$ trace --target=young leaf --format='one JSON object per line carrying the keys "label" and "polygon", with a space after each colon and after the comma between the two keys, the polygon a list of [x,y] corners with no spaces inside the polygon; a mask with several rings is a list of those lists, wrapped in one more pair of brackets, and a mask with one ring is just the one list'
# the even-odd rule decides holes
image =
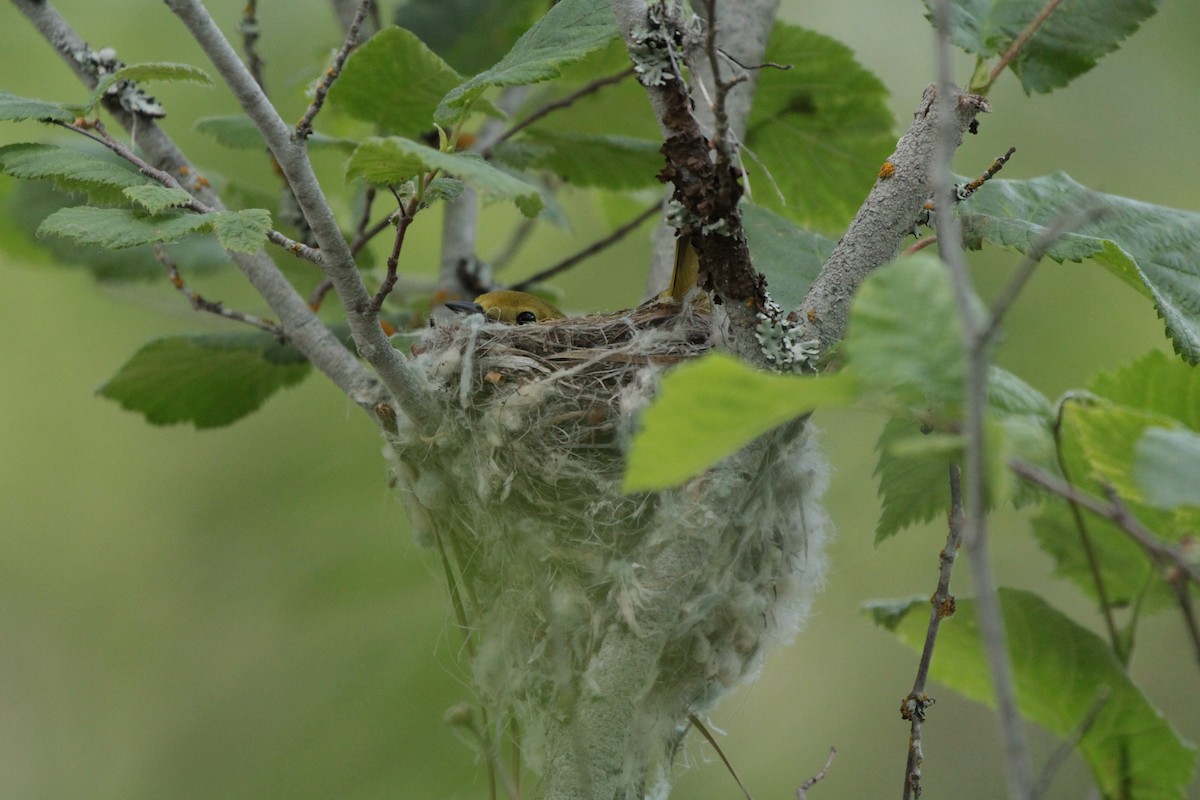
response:
{"label": "young leaf", "polygon": [[102,77],[94,88],[87,104],[89,108],[94,107],[111,87],[120,81],[145,82],[163,81],[188,82],[209,87],[215,84],[204,70],[187,64],[164,62],[148,62],[139,64],[127,65]]}
{"label": "young leaf", "polygon": [[123,193],[125,197],[137,203],[151,214],[157,214],[173,207],[185,206],[193,199],[191,195],[183,189],[170,188],[157,184],[151,183],[126,188]]}
{"label": "young leaf", "polygon": [[208,229],[211,224],[210,216],[177,211],[172,211],[159,215],[150,215],[137,210],[118,208],[73,207],[60,209],[46,218],[38,228],[37,236],[55,235],[90,244],[97,244],[110,249],[119,249],[160,242],[171,242]]}
{"label": "young leaf", "polygon": [[[621,136],[563,133],[541,130],[531,130],[522,134],[519,144],[532,144],[528,166],[545,167],[572,185],[615,190],[639,189],[659,185],[656,175],[663,165],[660,142]],[[496,156],[504,158],[499,151]]]}
{"label": "young leaf", "polygon": [[450,91],[442,101],[435,115],[436,121],[445,128],[451,126],[468,106],[489,88],[537,83],[557,77],[562,66],[580,59],[603,46],[617,35],[616,22],[607,0],[560,0],[518,40],[500,62]]}
{"label": "young leaf", "polygon": [[83,108],[17,96],[4,92],[0,92],[0,121],[9,121],[16,122],[28,120],[70,122],[82,113]]}
{"label": "young leaf", "polygon": [[967,244],[975,249],[985,242],[1027,253],[1035,240],[1062,215],[1085,209],[1102,208],[1101,217],[1060,238],[1046,253],[1056,261],[1091,259],[1153,299],[1176,351],[1190,363],[1200,362],[1200,213],[1167,208],[1090,190],[1060,172],[1026,181],[993,179],[967,202],[961,215]]}
{"label": "young leaf", "polygon": [[262,247],[272,227],[272,220],[269,212],[263,209],[247,209],[236,212],[225,211],[207,215],[211,219],[213,230],[222,246],[228,250],[237,252],[254,253]]}
{"label": "young leaf", "polygon": [[524,215],[530,217],[536,216],[544,203],[537,187],[500,170],[476,156],[469,154],[448,154],[401,137],[369,138],[357,148],[346,165],[348,178],[361,177],[374,184],[397,184],[434,169],[461,180],[485,196],[495,199],[512,200]]}
{"label": "young leaf", "polygon": [[856,382],[846,373],[830,376],[804,377],[784,376],[760,372],[730,356],[717,352],[675,369],[663,379],[660,394],[641,417],[641,431],[636,435],[630,452],[624,486],[626,492],[654,490],[676,485],[727,457],[762,434],[817,407],[834,407],[848,404],[858,396]]}
{"label": "young leaf", "polygon": [[743,223],[755,268],[766,277],[771,298],[786,310],[798,307],[836,245],[834,240],[798,227],[790,221],[760,206],[747,202],[742,204]]}
{"label": "young leaf", "polygon": [[787,71],[764,69],[759,72],[755,100],[745,135],[746,145],[767,171],[751,168],[755,202],[784,215],[803,226],[832,231],[844,229],[859,207],[881,164],[895,145],[892,115],[888,109],[886,88],[876,77],[856,62],[850,49],[834,39],[791,25],[777,22],[767,48],[766,60],[793,66]]}
{"label": "young leaf", "polygon": [[1113,402],[1149,413],[1166,415],[1194,430],[1200,431],[1200,371],[1158,350],[1153,350],[1134,361],[1111,372],[1098,373],[1088,384],[1090,391]]}
{"label": "young leaf", "polygon": [[1151,427],[1145,431],[1135,448],[1134,476],[1147,502],[1160,509],[1171,509],[1182,504],[1200,508],[1200,453],[1200,434],[1188,430]]}
{"label": "young leaf", "polygon": [[52,181],[59,189],[69,192],[86,192],[93,202],[117,202],[124,198],[123,190],[133,187],[156,185],[125,162],[99,154],[71,148],[39,143],[19,143],[0,147],[0,172],[26,180],[43,179]]}
{"label": "young leaf", "polygon": [[152,341],[143,347],[98,391],[99,395],[118,401],[125,409],[141,413],[151,425],[167,425],[189,422],[199,429],[226,426],[258,409],[267,398],[280,389],[298,383],[310,372],[310,364],[289,348],[283,348],[267,333],[251,333],[185,337],[169,337]]}
{"label": "young leaf", "polygon": [[[1084,734],[1078,746],[1103,796],[1142,800],[1184,797],[1196,760],[1195,748],[1183,741],[1126,674],[1104,641],[1032,593],[1013,589],[1002,589],[1000,596],[1021,715],[1063,738],[1071,735],[1104,692],[1108,695],[1090,728]],[[994,700],[973,601],[959,599],[955,616],[941,627],[931,673],[933,678],[967,697],[991,705]],[[903,606],[893,603],[864,609],[908,646],[919,651],[924,642],[928,619],[928,599],[916,599]]]}
{"label": "young leaf", "polygon": [[328,98],[329,104],[357,119],[375,124],[381,132],[413,138],[433,128],[433,115],[443,97],[462,82],[461,76],[411,32],[402,28],[389,27],[374,35],[352,53],[338,79],[331,88]]}
{"label": "young leaf", "polygon": [[903,258],[874,272],[862,285],[851,307],[844,348],[849,364],[865,388],[885,396],[893,404],[923,409],[933,420],[944,414],[956,415],[962,397],[964,378],[964,354],[961,328],[948,272],[936,258],[923,254]]}
{"label": "young leaf", "polygon": [[[1135,32],[1142,23],[1157,11],[1161,0],[1076,0],[1058,8],[1024,45],[1011,67],[1027,93],[1046,92],[1067,85],[1070,81],[1094,67],[1099,58],[1117,49],[1123,39]],[[966,51],[986,58],[1003,54],[1046,4],[1044,0],[953,0],[951,7],[951,41]],[[925,0],[929,19],[933,19],[932,0]]]}

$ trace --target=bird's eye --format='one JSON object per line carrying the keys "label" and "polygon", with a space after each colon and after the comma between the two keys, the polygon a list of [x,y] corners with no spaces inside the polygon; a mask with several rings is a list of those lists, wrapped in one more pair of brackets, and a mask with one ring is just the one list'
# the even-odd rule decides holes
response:
{"label": "bird's eye", "polygon": [[536,322],[537,318],[535,313],[525,309],[517,314],[515,320],[517,324],[527,324]]}

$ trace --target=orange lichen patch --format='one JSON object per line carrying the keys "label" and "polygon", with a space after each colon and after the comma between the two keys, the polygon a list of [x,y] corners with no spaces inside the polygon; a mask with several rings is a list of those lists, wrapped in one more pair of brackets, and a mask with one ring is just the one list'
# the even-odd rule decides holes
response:
{"label": "orange lichen patch", "polygon": [[815,323],[817,320],[817,315],[814,308],[809,308],[806,313],[807,318],[810,323]]}
{"label": "orange lichen patch", "polygon": [[881,180],[885,180],[891,178],[895,173],[895,166],[889,161],[885,161],[879,170],[878,177]]}
{"label": "orange lichen patch", "polygon": [[380,327],[389,338],[397,333],[397,329],[389,321],[382,319],[380,321]]}

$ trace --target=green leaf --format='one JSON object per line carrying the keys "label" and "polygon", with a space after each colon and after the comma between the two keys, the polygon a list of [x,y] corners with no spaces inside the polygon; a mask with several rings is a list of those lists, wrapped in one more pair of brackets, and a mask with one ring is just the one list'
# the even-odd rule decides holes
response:
{"label": "green leaf", "polygon": [[1154,350],[1130,363],[1111,372],[1098,373],[1088,384],[1090,391],[1113,402],[1150,413],[1166,415],[1194,430],[1200,431],[1200,371],[1160,351]]}
{"label": "green leaf", "polygon": [[273,227],[270,213],[263,209],[247,209],[235,212],[226,211],[205,215],[211,218],[213,230],[222,246],[230,251],[249,253],[257,252],[265,243],[267,235]]}
{"label": "green leaf", "polygon": [[746,146],[767,170],[766,174],[749,161],[755,202],[784,215],[803,226],[829,231],[842,231],[855,214],[882,163],[894,147],[893,121],[882,82],[856,62],[850,49],[832,38],[784,23],[776,23],[764,59],[793,66],[789,71],[761,69],[745,137]]}
{"label": "green leaf", "polygon": [[1134,476],[1147,502],[1160,509],[1169,509],[1183,505],[1200,507],[1200,452],[1200,434],[1187,430],[1150,427],[1136,444]]}
{"label": "green leaf", "polygon": [[797,308],[832,252],[837,242],[819,234],[802,229],[790,221],[760,206],[748,202],[742,204],[743,223],[755,268],[766,277],[771,298],[785,309]]}
{"label": "green leaf", "polygon": [[83,108],[18,96],[0,91],[0,121],[8,121],[17,122],[26,120],[70,122],[83,112]]}
{"label": "green leaf", "polygon": [[[572,185],[615,190],[627,190],[658,186],[656,175],[664,165],[660,142],[623,136],[563,133],[541,130],[532,130],[524,133],[517,145],[530,144],[528,167],[545,167]],[[504,160],[503,151],[498,150],[496,156]]]}
{"label": "green leaf", "polygon": [[357,148],[347,164],[347,177],[361,177],[374,184],[397,184],[431,170],[436,169],[451,177],[460,179],[486,197],[503,200],[512,200],[526,217],[535,217],[542,207],[543,201],[537,187],[500,170],[473,154],[448,154],[401,137],[369,138]]}
{"label": "green leaf", "polygon": [[157,184],[146,184],[126,188],[123,193],[126,198],[135,202],[151,214],[157,214],[173,207],[186,206],[193,198],[186,190],[175,188],[170,188]]}
{"label": "green leaf", "polygon": [[[1078,746],[1103,796],[1143,800],[1183,799],[1193,773],[1196,757],[1194,747],[1185,743],[1128,677],[1108,646],[1101,639],[1030,592],[1002,588],[1000,595],[1020,713],[1063,739],[1072,735],[1104,691],[1108,697]],[[995,705],[973,600],[958,600],[956,615],[941,626],[930,676],[974,701]],[[866,611],[895,633],[901,641],[918,652],[923,647],[928,621],[929,599],[910,600],[907,614],[895,603]]]}
{"label": "green leaf", "polygon": [[186,64],[167,62],[147,62],[139,64],[127,65],[101,78],[94,88],[87,104],[90,109],[97,104],[106,91],[120,81],[143,82],[168,81],[175,82],[187,82],[210,87],[214,85],[213,81],[203,69]]}
{"label": "green leaf", "polygon": [[1176,351],[1190,363],[1200,362],[1200,213],[1167,208],[1090,190],[1060,172],[1026,181],[992,180],[967,202],[961,214],[967,244],[977,249],[983,241],[1027,253],[1035,239],[1064,215],[1095,208],[1103,209],[1103,215],[1061,238],[1047,253],[1054,261],[1091,259],[1153,299]]}
{"label": "green leaf", "polygon": [[167,425],[188,422],[201,429],[228,425],[258,409],[266,399],[280,389],[297,383],[309,373],[310,365],[289,348],[283,348],[267,333],[252,333],[185,337],[169,337],[149,342],[130,359],[113,378],[98,390],[99,395],[118,401],[125,409],[141,413],[151,425]]}
{"label": "green leaf", "polygon": [[[947,513],[950,507],[949,464],[962,461],[962,437],[921,433],[921,423],[909,415],[893,416],[886,422],[876,446],[878,459],[874,474],[878,478],[882,512],[874,536],[877,544],[911,525],[928,522]],[[1052,432],[1053,409],[1048,399],[1011,373],[994,367],[989,372],[988,395],[989,496],[989,505],[993,507],[1007,500],[1018,508],[1038,499],[1037,493],[1028,487],[1010,481],[1005,463],[1013,456],[1049,468],[1055,463]]]}
{"label": "green leaf", "polygon": [[176,241],[191,234],[207,230],[211,223],[209,216],[177,211],[156,215],[150,215],[137,210],[118,208],[73,207],[60,209],[46,218],[36,231],[39,237],[51,234],[90,244],[97,244],[110,249],[119,249],[148,244]]}
{"label": "green leaf", "polygon": [[1153,427],[1176,427],[1170,417],[1116,404],[1098,403],[1089,405],[1071,405],[1067,411],[1071,424],[1071,433],[1077,436],[1092,477],[1116,489],[1123,499],[1139,503],[1143,501],[1138,484],[1134,481],[1132,473],[1137,443],[1146,431]]}
{"label": "green leaf", "polygon": [[461,76],[411,32],[402,28],[390,27],[374,35],[352,53],[338,79],[331,88],[328,98],[330,105],[357,119],[375,124],[381,132],[414,138],[433,129],[433,115],[443,97],[462,82]]}
{"label": "green leaf", "polygon": [[[243,115],[205,117],[197,119],[193,126],[194,130],[210,137],[223,146],[235,149],[252,149],[261,151],[266,149],[265,141],[252,121]],[[340,150],[348,152],[359,144],[354,140],[329,136],[314,131],[306,140],[309,150],[328,149]]]}
{"label": "green leaf", "polygon": [[[6,184],[10,189],[0,194],[0,250],[20,253],[22,257],[60,267],[82,267],[97,279],[108,281],[162,280],[164,268],[155,256],[153,247],[149,245],[119,250],[109,250],[97,245],[87,245],[60,238],[37,239],[36,231],[45,218],[57,210],[85,202],[81,195],[66,195],[56,190],[49,181],[19,181],[0,176],[0,184]],[[165,247],[169,255],[186,275],[211,274],[215,269],[230,266],[229,257],[212,236],[195,236]]]}
{"label": "green leaf", "polygon": [[397,24],[413,32],[434,51],[461,72],[470,73],[483,69],[499,60],[518,38],[535,20],[545,6],[544,0],[509,0],[499,3],[494,0],[409,0],[396,8],[394,19]]}
{"label": "green leaf", "polygon": [[93,202],[118,202],[124,199],[123,190],[133,187],[156,185],[125,162],[112,157],[72,148],[40,143],[19,143],[0,147],[0,172],[26,180],[43,179],[52,181],[59,189],[69,192],[86,192]]}
{"label": "green leaf", "polygon": [[874,272],[862,285],[851,307],[844,347],[850,367],[867,388],[885,396],[894,404],[922,409],[932,423],[943,414],[957,418],[963,391],[965,361],[961,329],[948,270],[935,258],[924,253],[901,259]]}
{"label": "green leaf", "polygon": [[854,379],[846,373],[830,376],[802,377],[776,375],[759,371],[726,354],[714,353],[674,369],[663,380],[659,395],[641,417],[642,430],[635,437],[629,454],[624,490],[629,492],[653,490],[673,486],[710,467],[768,431],[815,408],[844,406],[859,396]]}
{"label": "green leaf", "polygon": [[[1027,93],[1046,92],[1067,85],[1070,81],[1094,67],[1099,58],[1117,49],[1123,39],[1135,32],[1142,23],[1157,11],[1161,0],[1075,0],[1058,8],[1023,46],[1011,66]],[[951,7],[951,41],[965,50],[985,58],[1003,55],[1046,5],[1045,0],[953,0]],[[925,0],[929,19],[933,19],[932,0]]]}
{"label": "green leaf", "polygon": [[467,107],[489,88],[537,83],[559,77],[563,66],[573,62],[602,47],[618,35],[616,22],[607,0],[561,0],[522,36],[499,62],[450,91],[442,101],[435,115],[436,121],[445,127],[452,125]]}

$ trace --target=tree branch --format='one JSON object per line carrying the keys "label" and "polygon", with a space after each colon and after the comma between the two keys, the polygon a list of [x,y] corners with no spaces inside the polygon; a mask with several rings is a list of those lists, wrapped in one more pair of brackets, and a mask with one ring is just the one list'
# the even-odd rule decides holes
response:
{"label": "tree branch", "polygon": [[[291,343],[354,402],[371,414],[385,396],[378,382],[316,317],[303,299],[263,250],[253,254],[230,252],[230,258],[276,314]],[[25,15],[88,89],[96,86],[96,76],[87,72],[85,55],[91,50],[51,4],[42,0],[12,0],[13,4]],[[107,109],[123,127],[133,135],[150,163],[174,175],[194,172],[194,168],[175,144],[153,121],[108,104]],[[197,184],[187,188],[198,199],[215,209],[224,210],[225,206],[209,186]]]}
{"label": "tree branch", "polygon": [[342,303],[359,353],[376,371],[403,411],[422,431],[429,432],[436,428],[435,411],[420,376],[392,345],[380,325],[369,294],[357,270],[353,256],[316,178],[303,143],[292,138],[292,133],[262,92],[199,0],[166,0],[167,4],[193,35],[262,135],[293,190],[321,251],[325,269]]}

